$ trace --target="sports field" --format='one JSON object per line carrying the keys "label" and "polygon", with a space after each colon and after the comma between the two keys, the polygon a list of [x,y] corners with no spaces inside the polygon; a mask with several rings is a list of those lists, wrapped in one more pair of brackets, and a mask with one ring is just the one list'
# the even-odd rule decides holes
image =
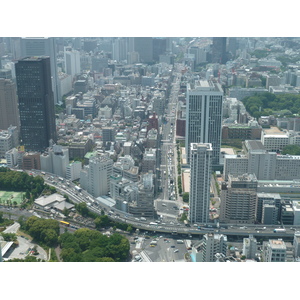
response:
{"label": "sports field", "polygon": [[[6,205],[7,204],[7,200],[11,200],[11,204],[14,204],[12,203],[17,202],[17,205],[20,205],[22,203],[23,199],[22,194],[23,196],[23,192],[18,192],[8,191],[10,192],[4,191],[0,191],[0,201],[1,199],[0,205],[2,204]],[[10,205],[10,202],[9,203]]]}

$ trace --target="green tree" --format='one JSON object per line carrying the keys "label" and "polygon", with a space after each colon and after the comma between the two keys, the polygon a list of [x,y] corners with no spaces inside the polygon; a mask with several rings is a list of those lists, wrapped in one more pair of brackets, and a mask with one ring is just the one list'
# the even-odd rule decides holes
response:
{"label": "green tree", "polygon": [[296,145],[288,145],[284,147],[281,153],[281,154],[286,155],[286,154],[293,155],[300,155],[300,146]]}
{"label": "green tree", "polygon": [[190,193],[187,192],[183,193],[182,197],[184,202],[188,203],[189,201],[189,194]]}
{"label": "green tree", "polygon": [[86,202],[82,202],[78,204],[75,204],[75,207],[78,212],[84,217],[87,217],[89,214],[89,210],[88,210]]}

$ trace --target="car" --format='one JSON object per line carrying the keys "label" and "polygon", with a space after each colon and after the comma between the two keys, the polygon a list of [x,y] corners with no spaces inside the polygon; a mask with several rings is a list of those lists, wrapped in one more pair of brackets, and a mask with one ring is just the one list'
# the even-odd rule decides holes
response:
{"label": "car", "polygon": [[172,245],[169,247],[174,248],[175,248],[175,245]]}
{"label": "car", "polygon": [[175,249],[174,252],[175,253],[179,252],[179,250],[177,249]]}

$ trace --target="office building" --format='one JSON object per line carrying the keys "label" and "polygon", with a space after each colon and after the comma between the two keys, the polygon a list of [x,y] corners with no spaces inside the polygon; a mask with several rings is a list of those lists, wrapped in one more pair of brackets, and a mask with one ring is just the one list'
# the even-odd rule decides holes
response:
{"label": "office building", "polygon": [[156,172],[155,171],[157,163],[157,150],[155,149],[149,148],[151,149],[145,149],[141,166],[141,171],[142,173],[146,173],[150,171]]}
{"label": "office building", "polygon": [[69,181],[73,181],[79,179],[80,179],[80,172],[82,169],[82,163],[79,161],[74,161],[67,166],[66,171],[66,179],[71,180]]}
{"label": "office building", "polygon": [[35,57],[31,58],[27,57],[20,60],[15,64],[20,118],[21,127],[20,131],[21,139],[26,151],[43,151],[50,146],[50,140],[56,142],[56,131],[55,118],[54,103],[51,82],[50,59],[49,57]]}
{"label": "office building", "polygon": [[215,63],[224,64],[227,62],[226,43],[227,38],[225,37],[215,37],[213,38],[212,51],[212,63]]}
{"label": "office building", "polygon": [[191,223],[207,223],[209,218],[210,187],[211,169],[211,164],[212,148],[211,144],[192,143],[190,153],[190,192],[189,196],[190,202],[189,219]]}
{"label": "office building", "polygon": [[227,236],[225,235],[219,234],[209,233],[204,235],[202,240],[198,246],[191,251],[193,251],[192,255],[197,257],[195,261],[200,262],[215,262],[216,260],[216,254],[220,254],[226,256],[227,248]]}
{"label": "office building", "polygon": [[108,194],[110,190],[110,177],[112,174],[113,164],[113,160],[108,157],[110,156],[107,153],[103,154],[99,154],[89,159],[89,165],[84,167],[84,168],[80,173],[80,184],[82,188],[86,190],[95,197],[97,197]]}
{"label": "office building", "polygon": [[284,241],[280,239],[277,240],[273,239],[275,240],[271,240],[263,242],[263,261],[266,262],[285,262],[286,260],[286,253],[287,249],[286,245]]}
{"label": "office building", "polygon": [[11,126],[7,129],[9,130],[0,130],[0,157],[4,157],[7,151],[11,150],[13,148],[18,146],[18,139],[19,141],[18,131],[16,126]]}
{"label": "office building", "polygon": [[[274,205],[277,209],[277,219],[275,223],[271,223],[276,225],[279,218],[279,214],[281,206],[281,198],[280,194],[276,193],[257,193],[257,201],[256,218],[257,222],[262,223],[264,222],[263,218],[264,205],[268,204],[270,205]],[[269,212],[270,214],[270,208],[268,207]]]}
{"label": "office building", "polygon": [[135,37],[134,40],[134,46],[135,52],[139,52],[140,62],[145,63],[149,63],[153,62],[153,38],[151,37]]}
{"label": "office building", "polygon": [[128,208],[128,212],[132,215],[142,217],[140,216],[146,217],[153,218],[155,214],[154,201],[154,176],[152,172],[148,172],[150,173],[143,174],[140,181],[137,186],[138,187],[137,192],[137,196],[135,200],[130,202]]}
{"label": "office building", "polygon": [[50,58],[51,79],[51,83],[54,99],[54,104],[59,104],[61,101],[60,86],[58,76],[57,64],[56,51],[55,38],[49,37],[45,37],[41,38],[21,38],[21,54],[22,58],[26,57],[45,56],[49,56]]}
{"label": "office building", "polygon": [[291,180],[300,178],[300,156],[292,155],[279,155],[275,152],[270,152],[266,150],[263,144],[259,141],[247,141],[246,139],[245,144],[246,155],[225,155],[224,168],[224,177],[227,181],[229,174],[237,176],[247,173],[251,173],[255,174],[258,180]]}
{"label": "office building", "polygon": [[139,171],[139,167],[138,167],[134,165],[135,163],[133,158],[129,155],[126,155],[125,153],[124,157],[119,157],[117,161],[117,162],[114,163],[113,168],[113,174],[118,174],[122,176],[124,178],[129,180],[133,182],[137,182],[139,179],[139,174],[138,176]]}
{"label": "office building", "polygon": [[220,218],[220,222],[229,223],[243,224],[247,224],[254,223],[256,218],[257,193],[257,180],[254,174],[245,174],[241,176],[236,177],[229,175],[228,183],[222,183],[221,197]]}
{"label": "office building", "polygon": [[41,169],[40,154],[41,153],[29,152],[28,153],[24,153],[22,156],[22,169],[25,170],[33,170],[31,169],[39,170]]}
{"label": "office building", "polygon": [[267,225],[277,225],[278,221],[279,210],[278,207],[275,206],[275,203],[271,203],[273,202],[269,203],[265,203],[263,204],[262,217],[262,224]]}
{"label": "office building", "polygon": [[185,146],[188,159],[189,159],[190,143],[212,143],[212,166],[218,166],[220,158],[221,131],[222,123],[222,113],[223,91],[220,85],[211,81],[200,80],[195,82],[193,85],[188,85],[187,91],[186,114],[186,142]]}
{"label": "office building", "polygon": [[293,247],[294,245],[294,258],[300,257],[300,231],[296,231],[294,234]]}
{"label": "office building", "polygon": [[66,171],[67,167],[69,164],[69,152],[68,148],[63,148],[62,146],[58,145],[54,145],[54,146],[48,149],[47,152],[43,153],[40,158],[41,160],[41,170],[46,172],[55,174],[64,178],[66,178]]}
{"label": "office building", "polygon": [[116,131],[114,127],[103,127],[102,130],[102,138],[103,142],[114,142],[115,140]]}
{"label": "office building", "polygon": [[256,238],[253,237],[253,235],[250,235],[249,238],[243,238],[243,250],[242,254],[248,259],[255,259],[257,250],[257,242]]}
{"label": "office building", "polygon": [[17,97],[16,86],[14,82],[12,81],[13,80],[0,78],[0,130],[7,130],[10,125],[16,126],[19,130],[20,125],[18,105],[18,101]]}
{"label": "office building", "polygon": [[65,73],[71,75],[72,79],[72,81],[75,77],[75,76],[80,74],[81,73],[80,58],[80,52],[71,48],[72,47],[65,47],[64,50],[64,61]]}

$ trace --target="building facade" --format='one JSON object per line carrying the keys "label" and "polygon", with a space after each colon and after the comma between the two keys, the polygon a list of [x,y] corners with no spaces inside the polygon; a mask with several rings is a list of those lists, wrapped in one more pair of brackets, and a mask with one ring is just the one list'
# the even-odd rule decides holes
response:
{"label": "building facade", "polygon": [[11,125],[15,126],[19,129],[20,125],[18,105],[18,101],[17,97],[16,86],[14,82],[12,81],[13,80],[0,78],[0,130],[7,130],[10,126]]}
{"label": "building facade", "polygon": [[254,174],[245,174],[236,178],[230,175],[228,180],[228,184],[223,183],[221,193],[220,222],[228,223],[245,224],[254,223],[256,218],[257,194],[257,180]]}
{"label": "building facade", "polygon": [[190,222],[195,223],[197,222],[204,223],[208,222],[209,216],[210,189],[211,168],[212,146],[213,145],[209,144],[192,143],[190,153],[190,192],[189,196],[190,202],[189,218]]}
{"label": "building facade", "polygon": [[212,143],[212,166],[218,166],[220,162],[220,155],[221,133],[222,121],[223,91],[220,85],[209,81],[201,81],[196,81],[194,85],[189,85],[187,90],[186,107],[186,142],[185,146],[188,159],[189,159],[190,143]]}
{"label": "building facade", "polygon": [[98,197],[103,195],[107,195],[110,190],[110,177],[112,174],[113,164],[113,160],[109,158],[109,154],[97,154],[99,155],[89,158],[89,165],[84,167],[84,168],[80,173],[80,183],[82,188],[86,190],[95,197]]}
{"label": "building facade", "polygon": [[25,58],[18,61],[15,65],[19,105],[21,128],[20,132],[22,141],[26,151],[44,151],[50,144],[50,140],[56,142],[56,135],[55,116],[53,96],[51,84],[50,59],[46,57],[35,57],[33,58]]}
{"label": "building facade", "polygon": [[42,38],[21,38],[21,54],[22,58],[30,56],[32,57],[39,56],[50,56],[51,83],[54,100],[54,103],[57,104],[62,101],[61,96],[58,75],[57,64],[56,51],[55,38],[47,37]]}
{"label": "building facade", "polygon": [[198,248],[199,255],[198,256],[198,260],[196,261],[203,262],[215,262],[216,260],[216,255],[217,253],[226,256],[227,246],[227,236],[220,234],[208,233],[203,236],[203,239]]}

